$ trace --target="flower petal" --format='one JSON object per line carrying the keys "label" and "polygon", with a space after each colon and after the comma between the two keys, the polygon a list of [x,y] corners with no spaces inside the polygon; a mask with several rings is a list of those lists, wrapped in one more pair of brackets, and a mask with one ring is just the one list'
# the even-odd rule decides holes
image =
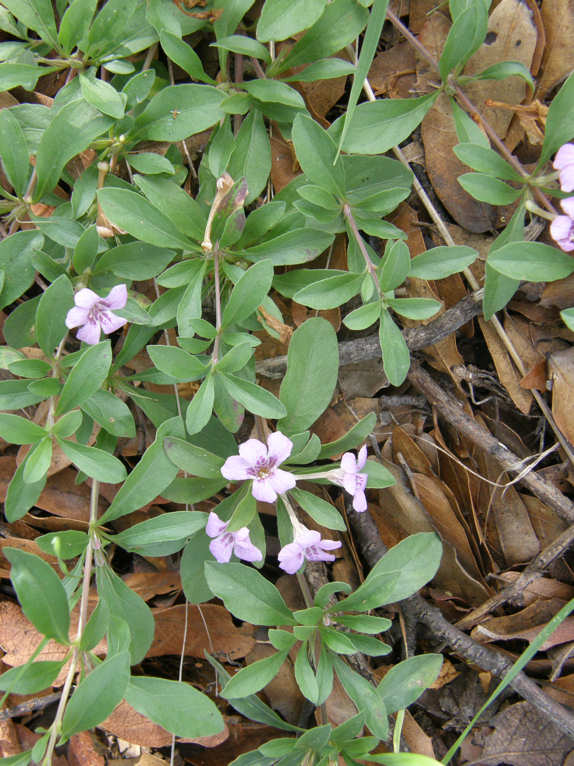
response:
{"label": "flower petal", "polygon": [[574,189],[574,164],[568,164],[560,170],[559,176],[560,180],[561,190],[565,192],[572,192]]}
{"label": "flower petal", "polygon": [[295,475],[287,471],[280,469],[275,469],[269,476],[267,480],[269,481],[274,491],[278,494],[283,494],[290,489],[293,489],[296,485],[296,479]]}
{"label": "flower petal", "polygon": [[315,530],[310,530],[306,528],[302,528],[297,531],[296,536],[295,542],[299,544],[302,548],[306,548],[311,546],[320,543],[321,537],[320,533]]}
{"label": "flower petal", "polygon": [[105,334],[111,334],[127,323],[126,319],[116,315],[110,311],[105,311],[100,317],[100,323],[102,330]]}
{"label": "flower petal", "polygon": [[356,480],[357,474],[346,473],[343,477],[343,486],[346,492],[352,495],[354,495],[356,491],[357,487],[357,482]]}
{"label": "flower petal", "polygon": [[252,476],[249,472],[250,465],[240,456],[232,456],[227,458],[221,469],[221,473],[226,479],[238,481],[252,478]]}
{"label": "flower petal", "polygon": [[94,305],[100,301],[100,297],[93,291],[87,288],[82,288],[75,294],[74,299],[75,305],[79,307],[87,309],[91,309]]}
{"label": "flower petal", "polygon": [[269,458],[273,458],[275,462],[275,465],[279,465],[283,462],[290,456],[293,446],[292,441],[282,433],[278,431],[270,434],[267,440]]}
{"label": "flower petal", "polygon": [[252,485],[252,495],[258,500],[262,502],[272,503],[276,501],[277,498],[277,494],[273,487],[269,477],[262,479],[254,479]]}
{"label": "flower petal", "polygon": [[566,214],[568,216],[572,219],[574,219],[574,197],[570,197],[560,200],[560,204],[563,210]]}
{"label": "flower petal", "polygon": [[361,513],[367,510],[367,502],[366,497],[364,491],[358,490],[354,495],[352,504],[353,508],[356,512]]}
{"label": "flower petal", "polygon": [[106,307],[110,309],[121,309],[126,306],[128,294],[127,287],[125,284],[119,284],[114,287],[102,302],[105,303]]}
{"label": "flower petal", "polygon": [[367,457],[367,448],[364,444],[359,451],[357,461],[357,466],[358,470],[362,469],[366,463]]}
{"label": "flower petal", "polygon": [[210,537],[214,538],[223,533],[228,526],[228,522],[224,522],[216,513],[212,511],[209,515],[207,523],[205,529],[206,534]]}
{"label": "flower petal", "polygon": [[94,321],[88,321],[76,332],[76,337],[90,345],[94,345],[98,343],[100,339],[100,327],[98,323]]}
{"label": "flower petal", "polygon": [[263,557],[261,552],[250,540],[248,527],[243,527],[234,534],[234,546],[233,551],[236,557],[243,560],[251,562],[262,560]]}
{"label": "flower petal", "polygon": [[278,558],[280,567],[289,574],[293,574],[296,573],[303,563],[304,557],[301,547],[295,542],[286,545],[279,551]]}
{"label": "flower petal", "polygon": [[255,467],[259,460],[262,462],[267,460],[267,448],[263,443],[256,439],[250,439],[239,446],[239,454],[251,467]]}
{"label": "flower petal", "polygon": [[72,307],[67,313],[65,321],[66,326],[69,330],[84,324],[88,321],[89,310],[84,308],[78,307]]}
{"label": "flower petal", "polygon": [[346,452],[342,457],[341,462],[341,469],[346,473],[352,474],[356,473],[358,469],[356,459],[354,454],[350,452]]}
{"label": "flower petal", "polygon": [[567,215],[559,215],[553,219],[550,225],[550,233],[552,238],[557,241],[567,238],[569,236],[573,221]]}
{"label": "flower petal", "polygon": [[342,545],[341,541],[336,541],[327,539],[325,540],[321,540],[320,547],[324,550],[332,550],[340,548]]}
{"label": "flower petal", "polygon": [[210,542],[209,547],[212,554],[219,563],[228,563],[231,557],[233,551],[234,539],[232,534],[228,533],[224,533]]}
{"label": "flower petal", "polygon": [[574,163],[574,144],[570,143],[565,143],[557,152],[552,166],[556,169],[561,169],[567,165]]}

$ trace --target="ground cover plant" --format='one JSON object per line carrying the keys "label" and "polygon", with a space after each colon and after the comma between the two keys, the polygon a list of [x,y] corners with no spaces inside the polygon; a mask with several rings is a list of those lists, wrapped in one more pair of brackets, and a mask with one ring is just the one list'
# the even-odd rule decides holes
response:
{"label": "ground cover plant", "polygon": [[3,764],[58,766],[120,762],[308,766],[372,763],[424,766],[434,763],[562,763],[574,746],[572,699],[573,581],[567,553],[574,533],[571,495],[574,421],[571,413],[574,245],[574,63],[569,40],[574,23],[561,0],[543,0],[542,7],[517,0],[389,3],[385,0],[179,0],[3,0],[0,4],[0,294],[3,338],[0,350],[0,487],[2,491],[0,637],[0,752]]}

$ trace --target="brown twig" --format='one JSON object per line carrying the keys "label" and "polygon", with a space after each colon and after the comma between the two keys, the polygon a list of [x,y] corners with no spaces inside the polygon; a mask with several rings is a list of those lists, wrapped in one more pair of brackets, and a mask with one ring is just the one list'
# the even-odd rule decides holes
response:
{"label": "brown twig", "polygon": [[[447,621],[438,608],[428,603],[417,594],[399,603],[401,607],[420,622],[425,625],[438,640],[445,642],[460,656],[499,677],[504,677],[510,670],[513,664],[510,660],[491,649],[479,644]],[[512,688],[540,712],[548,717],[563,731],[574,738],[574,715],[568,710],[543,692],[535,682],[520,671],[511,683]],[[386,551],[375,523],[368,512],[359,514],[352,510],[348,515],[356,541],[368,565],[372,568]]]}
{"label": "brown twig", "polygon": [[[481,294],[474,294],[466,297],[426,326],[421,326],[404,330],[403,335],[410,350],[416,351],[435,344],[461,327],[481,312]],[[341,366],[371,359],[377,359],[382,356],[378,334],[339,343],[339,362]],[[256,370],[259,375],[270,378],[283,378],[287,365],[287,356],[279,356],[274,358],[259,361],[256,365]]]}
{"label": "brown twig", "polygon": [[[496,459],[504,470],[515,473],[522,473],[525,464],[509,449],[471,416],[464,412],[462,404],[443,387],[437,384],[429,374],[414,362],[408,375],[410,381],[427,399],[449,423],[477,446]],[[526,471],[520,478],[521,483],[562,518],[570,523],[574,523],[574,504],[549,482],[539,476],[533,471]]]}

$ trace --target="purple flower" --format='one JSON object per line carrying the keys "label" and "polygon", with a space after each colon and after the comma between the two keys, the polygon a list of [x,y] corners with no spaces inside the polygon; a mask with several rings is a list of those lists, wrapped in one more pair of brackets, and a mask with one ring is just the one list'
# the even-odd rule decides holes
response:
{"label": "purple flower", "polygon": [[574,191],[574,144],[570,143],[566,143],[558,150],[553,163],[553,167],[559,171],[560,183],[562,191],[569,192]]}
{"label": "purple flower", "polygon": [[101,298],[94,292],[87,288],[80,289],[74,296],[75,307],[68,311],[65,322],[66,326],[70,329],[80,327],[76,334],[77,338],[91,345],[97,344],[100,339],[100,333],[109,334],[126,324],[127,320],[112,313],[112,309],[121,309],[125,307],[127,300],[127,288],[125,284],[121,284],[114,287],[105,298]]}
{"label": "purple flower", "polygon": [[560,203],[562,208],[566,215],[560,215],[554,218],[550,225],[550,235],[556,242],[563,251],[568,252],[574,250],[574,197],[562,199]]}
{"label": "purple flower", "polygon": [[226,532],[229,522],[223,522],[215,512],[210,512],[205,530],[208,536],[214,538],[209,545],[211,553],[219,563],[228,563],[233,552],[237,558],[252,562],[262,560],[262,552],[250,542],[249,528],[243,527],[235,532]]}
{"label": "purple flower", "polygon": [[221,469],[222,475],[229,480],[252,480],[252,494],[258,500],[271,503],[277,499],[277,495],[295,487],[296,482],[295,477],[292,473],[279,469],[278,466],[288,458],[293,446],[291,440],[278,431],[269,435],[267,442],[267,447],[257,439],[250,439],[239,446],[239,456],[228,457]]}
{"label": "purple flower", "polygon": [[296,530],[294,541],[284,546],[278,554],[279,566],[289,574],[293,574],[298,571],[303,563],[304,559],[311,561],[323,561],[330,562],[335,560],[335,556],[327,552],[328,551],[341,547],[341,541],[326,540],[322,540],[319,532],[310,530],[300,525]]}
{"label": "purple flower", "polygon": [[359,473],[366,463],[367,455],[367,447],[364,445],[359,451],[357,459],[351,451],[344,454],[341,460],[341,467],[335,471],[331,472],[329,478],[344,489],[353,496],[353,509],[357,512],[364,512],[367,508],[367,502],[364,490],[365,490],[368,477],[366,473]]}

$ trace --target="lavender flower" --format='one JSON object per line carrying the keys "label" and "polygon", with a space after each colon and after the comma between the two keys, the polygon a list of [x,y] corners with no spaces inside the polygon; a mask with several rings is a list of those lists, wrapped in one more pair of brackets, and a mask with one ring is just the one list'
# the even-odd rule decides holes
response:
{"label": "lavender flower", "polygon": [[279,566],[289,574],[293,574],[299,570],[304,560],[331,562],[335,560],[335,556],[326,552],[341,547],[341,541],[322,540],[319,532],[307,529],[298,523],[295,533],[294,541],[284,546],[278,554]]}
{"label": "lavender flower", "polygon": [[574,191],[574,144],[570,143],[566,143],[557,152],[552,166],[559,171],[560,184],[562,191],[569,192]]}
{"label": "lavender flower", "polygon": [[127,300],[127,288],[125,284],[121,284],[114,287],[105,298],[101,298],[94,292],[87,288],[80,289],[74,296],[75,307],[68,311],[65,322],[66,326],[70,329],[80,327],[76,334],[77,338],[91,345],[97,344],[100,339],[100,333],[109,334],[126,324],[127,320],[113,314],[112,309],[121,309],[125,307]]}
{"label": "lavender flower", "polygon": [[295,487],[296,482],[295,477],[292,473],[279,469],[278,466],[288,458],[292,449],[292,441],[278,431],[269,435],[267,442],[267,447],[257,439],[250,439],[239,446],[239,456],[228,457],[221,469],[221,473],[226,479],[235,481],[252,480],[252,494],[258,500],[271,503],[277,499],[278,494],[282,494]]}
{"label": "lavender flower", "polygon": [[219,563],[228,563],[233,552],[237,558],[252,562],[262,560],[262,552],[250,542],[249,528],[243,527],[235,532],[227,532],[228,522],[223,522],[215,512],[210,512],[205,530],[207,535],[213,539],[209,545],[211,553]]}
{"label": "lavender flower", "polygon": [[366,473],[359,473],[366,463],[367,457],[367,447],[364,445],[359,451],[357,459],[351,452],[345,453],[342,458],[340,468],[329,473],[329,477],[332,481],[345,489],[349,494],[353,496],[353,509],[357,512],[364,512],[367,508],[367,502],[364,490],[365,490],[368,477]]}
{"label": "lavender flower", "polygon": [[[574,196],[560,201],[561,206],[566,215],[560,215],[554,218],[550,226],[550,235],[556,242],[563,251],[568,252],[574,250]],[[574,163],[572,167],[574,178]]]}

